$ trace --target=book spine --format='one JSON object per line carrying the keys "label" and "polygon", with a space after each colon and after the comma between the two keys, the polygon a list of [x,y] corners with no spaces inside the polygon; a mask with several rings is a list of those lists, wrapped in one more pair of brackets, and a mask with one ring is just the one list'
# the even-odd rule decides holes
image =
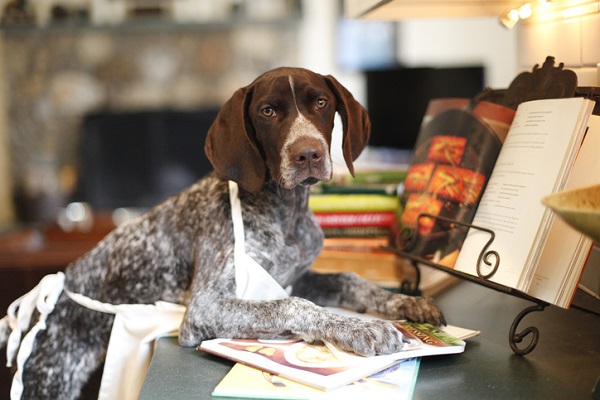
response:
{"label": "book spine", "polygon": [[363,184],[375,184],[398,183],[403,182],[407,174],[407,170],[403,169],[399,170],[375,171],[355,172],[354,176],[347,174],[334,178],[334,183],[350,185]]}
{"label": "book spine", "polygon": [[399,208],[399,199],[395,196],[371,194],[350,194],[346,195],[338,194],[325,194],[321,195],[314,195],[309,197],[309,207],[314,212],[363,212],[368,211],[377,212],[394,211]]}
{"label": "book spine", "polygon": [[311,190],[313,194],[374,194],[396,196],[399,192],[398,188],[399,184],[371,185],[372,186],[350,185],[327,184],[323,184],[312,188]]}
{"label": "book spine", "polygon": [[393,225],[396,220],[396,214],[392,211],[387,212],[366,212],[362,213],[358,212],[318,213],[314,214],[318,222],[322,228],[349,227],[388,227]]}
{"label": "book spine", "polygon": [[391,245],[388,237],[368,237],[364,238],[350,237],[327,237],[323,243],[323,251],[330,250],[363,252],[380,251],[383,247]]}
{"label": "book spine", "polygon": [[365,237],[369,238],[374,237],[386,237],[390,234],[391,230],[387,227],[334,227],[330,228],[323,228],[323,231],[326,238],[335,237]]}

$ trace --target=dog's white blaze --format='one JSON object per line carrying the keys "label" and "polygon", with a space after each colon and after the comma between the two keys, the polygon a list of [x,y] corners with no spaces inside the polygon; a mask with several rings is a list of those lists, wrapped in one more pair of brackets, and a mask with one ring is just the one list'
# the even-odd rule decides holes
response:
{"label": "dog's white blaze", "polygon": [[295,107],[299,115],[300,115],[299,107],[298,106],[296,97],[294,83],[293,78],[290,74],[288,77],[288,80],[291,88],[292,96],[294,101]]}
{"label": "dog's white blaze", "polygon": [[332,171],[332,165],[330,156],[328,151],[328,146],[324,138],[324,136],[312,122],[302,115],[299,109],[295,93],[294,82],[292,76],[288,76],[295,107],[298,114],[290,129],[287,139],[282,147],[280,154],[282,162],[281,165],[281,175],[283,186],[290,188],[298,183],[294,179],[296,172],[292,161],[288,155],[289,149],[295,141],[302,137],[306,137],[313,138],[319,141],[325,151],[324,158],[324,175],[320,178],[328,180],[331,179]]}

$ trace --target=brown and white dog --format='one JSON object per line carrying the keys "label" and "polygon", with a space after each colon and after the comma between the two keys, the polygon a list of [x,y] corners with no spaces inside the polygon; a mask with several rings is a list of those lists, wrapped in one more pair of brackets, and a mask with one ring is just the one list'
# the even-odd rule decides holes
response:
{"label": "brown and white dog", "polygon": [[[366,355],[389,353],[401,350],[403,343],[401,334],[387,321],[362,319],[331,314],[321,306],[340,306],[360,311],[373,310],[389,318],[427,321],[437,325],[445,323],[442,314],[430,299],[393,294],[351,273],[321,275],[308,270],[322,247],[323,234],[307,205],[310,184],[332,179],[333,167],[329,151],[335,112],[340,113],[343,124],[343,154],[349,170],[368,141],[370,125],[366,111],[335,78],[296,68],[279,68],[263,74],[249,85],[236,91],[224,105],[209,131],[205,150],[215,170],[186,190],[169,198],[131,223],[118,227],[88,253],[67,267],[64,286],[67,291],[109,304],[152,304],[160,300],[187,306],[178,339],[183,346],[195,346],[205,339],[217,337],[260,338],[299,338],[310,342],[326,340],[343,349]],[[98,392],[98,386],[90,383],[90,377],[101,373],[113,321],[113,315],[83,308],[63,292],[46,321],[46,329],[37,333],[32,354],[23,368],[24,398],[82,398]],[[245,300],[237,297],[233,255],[233,238],[228,180],[237,181],[243,213],[246,253],[259,263],[282,287],[293,286],[292,296],[274,300]],[[0,344],[5,344],[8,331],[6,324],[0,331]]]}

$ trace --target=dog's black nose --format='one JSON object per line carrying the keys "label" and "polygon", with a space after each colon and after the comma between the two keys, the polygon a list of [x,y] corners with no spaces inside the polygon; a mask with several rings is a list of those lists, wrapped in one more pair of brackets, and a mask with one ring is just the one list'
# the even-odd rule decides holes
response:
{"label": "dog's black nose", "polygon": [[310,163],[311,164],[317,163],[321,161],[322,157],[321,152],[316,149],[310,148],[296,154],[295,155],[294,161],[296,165],[301,167],[306,165]]}
{"label": "dog's black nose", "polygon": [[317,140],[299,139],[291,147],[289,152],[290,160],[295,166],[301,168],[318,166],[323,160],[324,150],[322,145]]}

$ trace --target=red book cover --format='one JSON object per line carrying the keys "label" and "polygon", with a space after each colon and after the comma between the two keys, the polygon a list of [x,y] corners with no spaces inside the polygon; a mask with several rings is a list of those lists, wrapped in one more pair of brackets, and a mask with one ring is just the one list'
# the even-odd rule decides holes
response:
{"label": "red book cover", "polygon": [[355,227],[390,227],[396,222],[396,216],[395,212],[341,212],[337,213],[333,212],[329,213],[317,213],[314,214],[318,222],[322,228]]}

